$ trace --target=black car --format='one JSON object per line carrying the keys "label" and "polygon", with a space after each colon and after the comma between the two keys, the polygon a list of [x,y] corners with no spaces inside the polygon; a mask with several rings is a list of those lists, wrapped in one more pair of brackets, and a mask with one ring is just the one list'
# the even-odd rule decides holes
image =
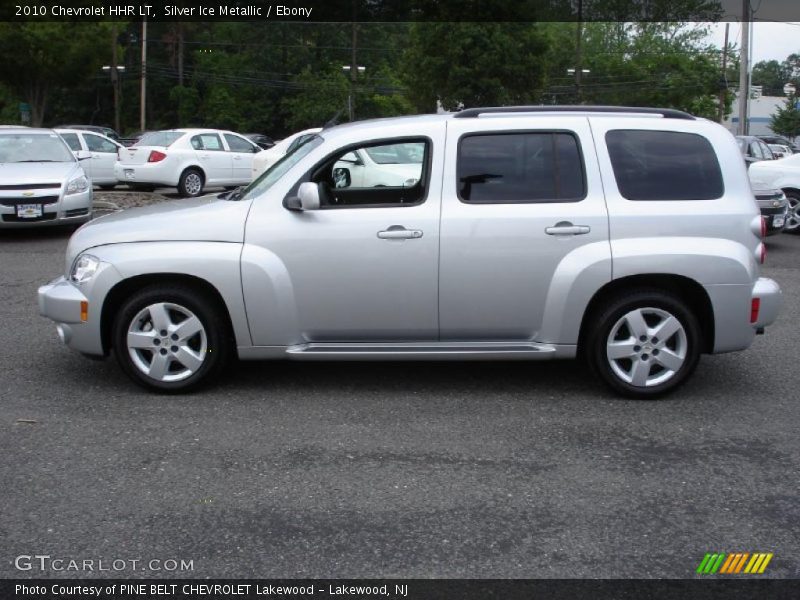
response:
{"label": "black car", "polygon": [[774,135],[761,135],[757,137],[768,144],[777,144],[782,145],[787,147],[794,153],[800,153],[800,147],[786,138],[782,136]]}
{"label": "black car", "polygon": [[248,133],[243,135],[261,148],[264,149],[269,149],[275,145],[275,141],[271,138],[263,134],[253,133]]}

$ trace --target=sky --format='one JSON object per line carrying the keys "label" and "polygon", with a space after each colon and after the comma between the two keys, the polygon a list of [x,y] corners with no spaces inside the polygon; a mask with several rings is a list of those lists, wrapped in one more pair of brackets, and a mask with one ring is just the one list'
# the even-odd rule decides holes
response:
{"label": "sky", "polygon": [[[751,42],[753,46],[753,60],[754,64],[763,60],[773,60],[783,61],[789,54],[800,53],[800,23],[756,22],[753,26],[753,36]],[[721,48],[724,42],[725,23],[712,23],[711,27],[710,42]],[[734,42],[737,47],[741,47],[741,24],[737,22],[730,22],[729,42]]]}

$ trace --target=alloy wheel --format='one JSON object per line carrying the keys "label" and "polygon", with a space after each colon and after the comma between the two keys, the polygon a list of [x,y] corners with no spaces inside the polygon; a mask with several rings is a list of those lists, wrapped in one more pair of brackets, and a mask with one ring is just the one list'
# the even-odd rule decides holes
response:
{"label": "alloy wheel", "polygon": [[800,226],[800,199],[791,196],[787,196],[789,204],[789,209],[786,217],[785,226],[785,231],[796,231]]}
{"label": "alloy wheel", "polygon": [[198,371],[203,364],[206,356],[208,343],[207,333],[200,319],[188,309],[177,304],[166,302],[159,302],[147,306],[137,313],[128,327],[126,342],[129,355],[136,368],[149,378],[162,382],[174,382],[186,379]]}
{"label": "alloy wheel", "polygon": [[658,308],[648,307],[634,309],[622,316],[613,326],[608,336],[606,346],[606,357],[613,372],[621,381],[637,387],[652,387],[665,383],[674,377],[686,361],[688,349],[688,340],[686,332],[680,320],[665,310]]}

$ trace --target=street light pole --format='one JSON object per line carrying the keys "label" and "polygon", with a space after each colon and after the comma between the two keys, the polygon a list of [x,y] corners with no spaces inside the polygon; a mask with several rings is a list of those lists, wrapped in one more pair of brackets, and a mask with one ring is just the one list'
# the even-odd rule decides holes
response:
{"label": "street light pole", "polygon": [[748,131],[748,108],[750,87],[749,76],[749,47],[750,43],[749,36],[749,29],[750,11],[749,0],[743,0],[741,30],[742,28],[742,42],[740,56],[739,100],[739,112],[738,135],[747,135]]}
{"label": "street light pole", "polygon": [[145,17],[142,24],[142,39],[141,62],[141,76],[140,99],[140,130],[144,133],[146,126],[146,70],[147,48],[147,22]]}
{"label": "street light pole", "polygon": [[115,22],[112,27],[112,59],[110,73],[113,90],[114,112],[114,125],[115,131],[120,132],[120,118],[119,95],[119,75],[117,66],[117,48],[118,44],[117,33],[117,25]]}

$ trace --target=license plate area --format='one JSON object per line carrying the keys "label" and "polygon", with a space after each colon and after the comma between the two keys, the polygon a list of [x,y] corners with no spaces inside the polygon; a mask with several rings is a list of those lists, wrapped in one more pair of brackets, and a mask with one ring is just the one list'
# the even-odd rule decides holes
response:
{"label": "license plate area", "polygon": [[42,204],[18,204],[16,208],[17,217],[21,219],[30,219],[39,218],[43,216]]}
{"label": "license plate area", "polygon": [[124,169],[125,178],[128,180],[133,180],[135,176],[135,172],[134,169]]}

